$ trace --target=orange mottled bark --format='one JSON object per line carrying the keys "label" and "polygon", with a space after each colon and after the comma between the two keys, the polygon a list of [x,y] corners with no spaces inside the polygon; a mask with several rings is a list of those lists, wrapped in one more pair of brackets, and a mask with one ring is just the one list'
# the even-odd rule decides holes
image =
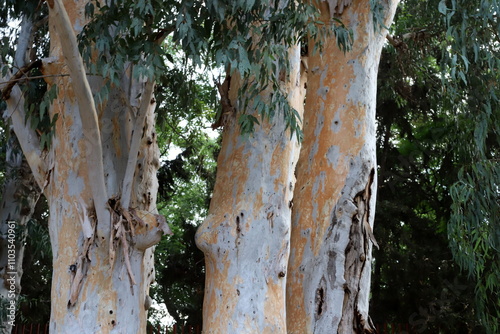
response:
{"label": "orange mottled bark", "polygon": [[[322,52],[310,53],[308,59],[308,83],[304,119],[304,139],[297,168],[297,182],[295,190],[292,218],[291,248],[287,289],[287,319],[288,333],[300,334],[309,333],[371,333],[375,329],[369,324],[368,309],[372,244],[375,240],[372,233],[376,189],[375,122],[376,81],[379,59],[386,32],[373,21],[373,13],[369,1],[354,0],[320,2],[322,21],[329,22],[332,16],[341,20],[353,33],[352,49],[345,53],[339,49],[333,36],[324,41]],[[398,1],[384,1],[381,10],[385,17],[384,26],[390,26]]]}
{"label": "orange mottled bark", "polygon": [[[295,180],[293,173],[298,155],[298,144],[296,138],[290,139],[290,133],[285,130],[285,122],[280,116],[270,120],[260,119],[261,125],[257,126],[254,133],[243,137],[233,115],[225,125],[221,152],[218,159],[217,178],[208,216],[197,232],[196,243],[205,254],[206,264],[206,282],[203,315],[203,330],[207,333],[286,333],[285,300],[285,286],[289,245],[291,202]],[[300,79],[299,49],[295,47],[290,53],[292,72],[286,86],[291,102],[298,110],[302,110],[303,94],[303,84]],[[235,99],[239,83],[233,78],[229,93],[233,107],[237,105]],[[269,92],[263,92],[261,97],[265,102],[269,97]]]}

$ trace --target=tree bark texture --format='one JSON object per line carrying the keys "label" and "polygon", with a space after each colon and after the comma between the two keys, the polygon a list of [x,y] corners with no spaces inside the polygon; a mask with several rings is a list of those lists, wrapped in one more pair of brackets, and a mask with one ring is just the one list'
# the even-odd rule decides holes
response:
{"label": "tree bark texture", "polygon": [[[345,53],[339,49],[333,35],[324,41],[322,52],[309,51],[306,105],[304,113],[304,139],[297,167],[291,235],[291,248],[287,286],[287,332],[293,334],[318,333],[371,333],[375,330],[370,324],[368,314],[372,245],[375,241],[372,231],[375,208],[376,178],[375,122],[377,69],[386,31],[373,20],[373,12],[369,1],[354,0],[341,2],[333,1],[319,3],[323,22],[330,22],[332,17],[340,19],[353,33],[352,49]],[[397,4],[397,0],[381,1],[385,26],[390,26]],[[314,50],[314,45],[310,45],[308,50]]]}
{"label": "tree bark texture", "polygon": [[[50,332],[57,333],[145,333],[147,317],[146,302],[150,284],[154,279],[152,248],[168,230],[165,221],[156,211],[156,194],[157,190],[156,171],[160,165],[154,125],[154,99],[143,94],[147,81],[132,80],[130,71],[124,68],[121,85],[113,86],[108,99],[96,108],[92,96],[102,85],[102,79],[96,77],[88,78],[76,45],[75,35],[85,22],[84,11],[85,2],[53,0],[47,2],[49,9],[49,29],[51,37],[50,58],[43,60],[43,72],[48,75],[47,84],[58,86],[58,96],[50,108],[51,117],[58,115],[53,142],[47,153],[38,155],[38,160],[30,157],[36,156],[36,136],[17,119],[22,117],[22,109],[17,109],[12,118],[17,136],[24,145],[23,150],[49,204],[49,228],[53,257],[53,267]],[[142,123],[137,127],[141,132],[138,148],[131,151],[132,132],[141,104],[138,95],[144,98]],[[120,203],[122,187],[125,183],[133,185],[128,206],[124,207]],[[137,163],[130,167],[126,164],[132,154]],[[126,168],[133,168],[135,172],[127,173]],[[132,180],[126,180],[125,175],[131,175]],[[12,97],[6,102],[13,104]],[[64,78],[60,74],[70,74]]]}
{"label": "tree bark texture", "polygon": [[[285,122],[279,115],[270,121],[262,119],[252,135],[242,136],[233,114],[228,120],[224,128],[222,147],[219,156],[216,182],[207,218],[197,231],[196,240],[198,247],[205,253],[206,279],[203,313],[203,333],[286,333],[285,300],[285,285],[289,247],[291,203],[295,178],[293,174],[298,156],[298,144],[296,138],[290,139],[290,133],[285,130]],[[301,114],[304,96],[300,73],[299,48],[293,48],[290,54],[292,69],[289,80],[284,84],[291,103]],[[233,107],[238,110],[236,95],[240,82],[233,76],[229,89],[229,96]],[[266,102],[269,98],[270,92],[263,92],[261,98]]]}

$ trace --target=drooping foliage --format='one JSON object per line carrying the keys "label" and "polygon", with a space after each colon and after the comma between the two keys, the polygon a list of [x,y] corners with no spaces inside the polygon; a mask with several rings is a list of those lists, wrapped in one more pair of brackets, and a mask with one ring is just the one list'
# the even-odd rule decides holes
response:
{"label": "drooping foliage", "polygon": [[[380,188],[377,211],[376,233],[386,239],[388,249],[376,253],[374,305],[399,305],[390,312],[411,321],[421,329],[433,330],[446,328],[453,332],[453,328],[474,328],[472,315],[478,318],[488,332],[497,333],[500,301],[498,293],[500,281],[498,274],[499,257],[498,236],[500,229],[498,214],[500,194],[498,184],[499,119],[498,92],[499,40],[498,5],[497,1],[406,1],[401,5],[381,63],[379,78],[379,104],[378,108],[379,134]],[[398,290],[401,294],[388,294],[381,292],[399,286],[399,282],[406,282]],[[451,258],[459,264],[468,278],[462,277]],[[446,233],[450,249],[445,248],[444,239]],[[475,312],[469,301],[475,297]],[[413,306],[403,302],[410,300],[414,301]]]}
{"label": "drooping foliage", "polygon": [[473,1],[440,1],[438,9],[441,15],[442,26],[446,30],[445,39],[447,48],[443,51],[443,68],[445,72],[442,76],[451,108],[456,115],[457,131],[463,143],[453,146],[463,158],[459,163],[458,181],[449,189],[453,200],[451,220],[448,229],[450,244],[454,257],[460,265],[476,282],[475,288],[476,304],[481,321],[492,334],[500,331],[500,145],[500,87],[498,83],[500,78],[500,22],[498,17],[500,2],[487,0]]}
{"label": "drooping foliage", "polygon": [[[411,68],[401,61],[409,56],[405,51],[388,46],[384,51],[380,65],[377,116],[378,126],[377,141],[379,168],[379,185],[374,232],[381,248],[374,251],[374,272],[372,284],[371,315],[375,323],[408,323],[416,332],[433,333],[458,333],[462,331],[481,333],[474,311],[473,295],[474,287],[455,262],[449,248],[446,231],[451,212],[450,208],[452,201],[448,189],[457,179],[456,155],[453,148],[455,121],[440,105],[440,100],[431,93],[440,88],[439,71],[433,58],[428,52],[418,55],[419,68]],[[415,41],[405,41],[409,48],[414,46]]]}

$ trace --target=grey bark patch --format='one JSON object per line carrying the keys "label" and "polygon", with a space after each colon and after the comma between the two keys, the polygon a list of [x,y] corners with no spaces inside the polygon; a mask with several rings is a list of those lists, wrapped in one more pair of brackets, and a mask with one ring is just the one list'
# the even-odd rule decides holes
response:
{"label": "grey bark patch", "polygon": [[[334,289],[336,280],[336,260],[337,254],[335,251],[331,250],[327,252],[329,253],[328,254],[327,273],[330,283],[331,288]],[[340,235],[338,234],[337,233],[336,237]]]}
{"label": "grey bark patch", "polygon": [[340,152],[340,150],[339,146],[333,145],[335,146],[330,146],[326,155],[329,165],[331,165],[335,168],[337,168],[338,164],[338,160]]}

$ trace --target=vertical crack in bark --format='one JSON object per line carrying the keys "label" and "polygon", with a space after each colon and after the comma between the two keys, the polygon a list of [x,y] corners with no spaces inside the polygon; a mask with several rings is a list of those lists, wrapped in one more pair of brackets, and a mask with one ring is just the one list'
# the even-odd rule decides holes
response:
{"label": "vertical crack in bark", "polygon": [[345,276],[346,282],[344,288],[345,292],[343,304],[343,313],[339,328],[339,333],[349,332],[353,331],[356,333],[375,333],[374,327],[370,324],[369,320],[364,318],[358,308],[358,298],[361,288],[360,284],[366,261],[369,257],[369,240],[378,248],[369,222],[370,212],[371,187],[374,180],[375,172],[372,167],[365,188],[354,197],[353,201],[357,208],[356,212],[352,219],[349,237],[350,239],[345,251]]}
{"label": "vertical crack in bark", "polygon": [[317,312],[316,310],[317,317],[320,317],[322,315],[323,311],[324,296],[324,292],[323,288],[319,288],[316,293],[316,298]]}
{"label": "vertical crack in bark", "polygon": [[316,306],[315,318],[318,319],[325,313],[327,306],[325,298],[326,296],[326,281],[324,277],[322,277],[320,281],[319,286],[316,290],[315,299],[315,308]]}

